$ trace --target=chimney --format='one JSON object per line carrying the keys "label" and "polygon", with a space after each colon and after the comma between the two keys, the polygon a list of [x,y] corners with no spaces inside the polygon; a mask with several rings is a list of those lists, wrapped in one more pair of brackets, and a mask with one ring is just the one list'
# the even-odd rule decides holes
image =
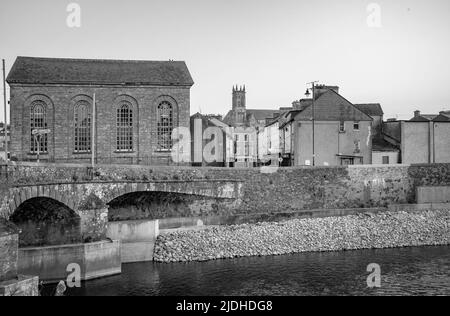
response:
{"label": "chimney", "polygon": [[414,112],[414,118],[416,118],[420,117],[421,113],[421,111],[417,110],[415,111]]}
{"label": "chimney", "polygon": [[218,120],[221,121],[223,120],[223,116],[219,114],[211,114],[206,116],[211,119],[213,118]]}
{"label": "chimney", "polygon": [[319,98],[322,94],[326,93],[328,90],[332,90],[336,92],[337,93],[339,93],[339,87],[337,86],[319,85],[316,85],[314,91],[315,89],[315,100]]}
{"label": "chimney", "polygon": [[297,101],[292,102],[292,108],[295,110],[299,110],[301,105],[301,102],[299,100],[295,100]]}

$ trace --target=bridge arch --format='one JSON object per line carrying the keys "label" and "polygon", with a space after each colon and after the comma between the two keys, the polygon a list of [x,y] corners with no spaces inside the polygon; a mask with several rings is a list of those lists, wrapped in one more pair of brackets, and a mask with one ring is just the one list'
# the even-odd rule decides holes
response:
{"label": "bridge arch", "polygon": [[19,240],[20,247],[58,245],[67,244],[78,243],[82,241],[81,228],[81,218],[76,212],[65,204],[59,201],[49,197],[40,196],[28,199],[19,205],[9,217],[9,221],[13,223],[20,229]]}
{"label": "bridge arch", "polygon": [[10,216],[14,213],[19,206],[23,204],[28,200],[36,198],[48,198],[56,201],[65,205],[69,208],[77,212],[77,203],[76,198],[62,191],[57,189],[57,186],[53,185],[43,185],[41,186],[21,186],[12,188],[9,193],[7,200],[9,203],[9,209],[6,210],[6,214],[2,212],[1,216],[8,220]]}

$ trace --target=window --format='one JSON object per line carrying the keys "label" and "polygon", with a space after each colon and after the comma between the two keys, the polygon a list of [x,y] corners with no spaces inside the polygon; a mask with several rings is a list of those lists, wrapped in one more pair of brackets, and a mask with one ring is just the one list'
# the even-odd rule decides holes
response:
{"label": "window", "polygon": [[129,152],[133,150],[133,113],[131,104],[127,102],[123,102],[117,110],[117,151],[125,152]]}
{"label": "window", "polygon": [[360,127],[359,122],[354,122],[353,127],[353,128],[355,131],[359,131],[360,129]]}
{"label": "window", "polygon": [[354,142],[355,148],[354,153],[360,153],[361,151],[360,147],[361,143],[360,140],[355,140]]}
{"label": "window", "polygon": [[171,139],[173,127],[173,109],[171,104],[167,101],[164,101],[159,104],[158,108],[157,121],[157,132],[158,146],[158,150],[165,151],[170,151],[172,147],[172,139]]}
{"label": "window", "polygon": [[74,151],[77,153],[86,153],[91,151],[91,115],[90,106],[87,101],[80,101],[75,105],[74,112]]}
{"label": "window", "polygon": [[354,158],[342,158],[341,161],[341,165],[345,165],[343,166],[350,165],[354,165]]}
{"label": "window", "polygon": [[41,101],[34,101],[31,105],[30,121],[31,135],[31,143],[30,150],[33,154],[38,152],[43,153],[48,153],[48,135],[46,134],[40,136],[36,136],[32,134],[33,130],[47,129],[48,128],[47,124],[46,109],[47,108],[45,102]]}
{"label": "window", "polygon": [[345,131],[345,123],[344,121],[340,121],[339,126],[339,132],[344,133]]}
{"label": "window", "polygon": [[382,159],[382,163],[385,164],[389,164],[389,156],[383,156]]}

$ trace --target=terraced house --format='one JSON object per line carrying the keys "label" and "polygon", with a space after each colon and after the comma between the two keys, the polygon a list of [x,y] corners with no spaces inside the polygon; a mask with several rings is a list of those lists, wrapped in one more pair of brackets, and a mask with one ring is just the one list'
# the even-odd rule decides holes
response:
{"label": "terraced house", "polygon": [[312,100],[302,100],[300,106],[282,116],[283,120],[280,123],[281,152],[284,159],[289,161],[287,165],[328,166],[339,165],[372,164],[372,142],[373,130],[372,126],[373,118],[339,94],[339,87],[320,85],[314,91],[314,106]]}
{"label": "terraced house", "polygon": [[[179,126],[189,128],[190,108],[190,89],[194,82],[184,61],[141,61],[18,57],[9,73],[7,81],[11,88],[11,153],[13,159],[31,161],[36,160],[38,151],[42,161],[88,162],[94,152],[97,162],[110,163],[170,163],[171,137],[173,129]],[[50,133],[37,137],[33,134],[33,130],[46,130]],[[96,102],[93,107],[94,93]]]}

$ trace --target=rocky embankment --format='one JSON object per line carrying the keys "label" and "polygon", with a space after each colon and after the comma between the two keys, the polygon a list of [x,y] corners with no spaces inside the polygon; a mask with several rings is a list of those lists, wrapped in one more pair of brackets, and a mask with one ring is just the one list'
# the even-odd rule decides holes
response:
{"label": "rocky embankment", "polygon": [[413,246],[438,245],[450,244],[450,210],[440,210],[436,211],[404,212],[389,212],[374,214],[363,214],[351,216],[289,220],[285,222],[275,223],[246,224],[242,225],[213,227],[198,231],[183,231],[164,234],[158,237],[155,247],[154,260],[160,262],[176,262],[199,261],[250,256],[278,255],[295,253],[321,251],[332,251]]}

